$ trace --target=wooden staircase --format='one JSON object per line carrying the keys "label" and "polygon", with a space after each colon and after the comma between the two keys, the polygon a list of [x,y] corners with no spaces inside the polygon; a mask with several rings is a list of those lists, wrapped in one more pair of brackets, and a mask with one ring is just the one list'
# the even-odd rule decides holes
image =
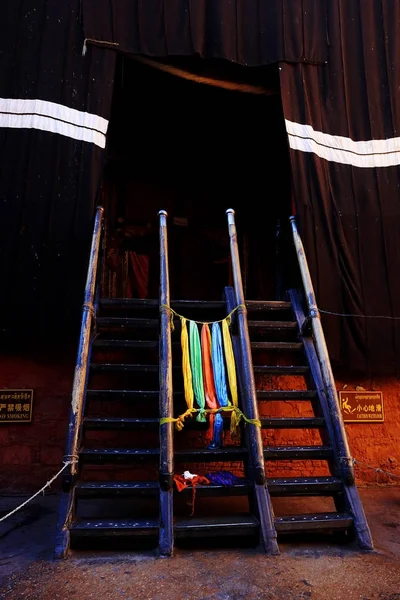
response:
{"label": "wooden staircase", "polygon": [[[224,299],[218,302],[170,301],[168,287],[168,262],[161,260],[161,299],[146,300],[101,298],[94,295],[93,277],[88,277],[93,291],[93,302],[85,296],[83,323],[93,315],[93,320],[81,335],[65,459],[75,460],[64,477],[54,557],[67,557],[69,549],[152,549],[164,556],[172,556],[175,545],[251,546],[273,555],[279,553],[279,541],[290,535],[301,541],[315,534],[356,540],[361,549],[372,550],[373,544],[347,456],[343,450],[342,430],[332,409],[301,292],[289,289],[287,301],[249,301],[242,297],[240,269],[236,269],[235,287],[224,289]],[[186,410],[183,388],[180,319],[175,316],[172,329],[169,308],[188,319],[211,322],[222,319],[239,305],[230,327],[238,377],[240,408],[248,418],[261,420],[261,427],[242,423],[240,440],[232,441],[229,431],[229,414],[224,414],[224,445],[220,448],[209,448],[206,439],[208,424],[188,418],[182,431],[176,431],[172,422],[160,424],[160,419],[181,414]],[[178,492],[173,477],[186,471],[201,475],[227,471],[237,476],[236,485],[198,484],[193,497],[191,488]],[[162,254],[167,255],[165,221],[161,236]],[[82,397],[80,418],[76,398]],[[81,365],[88,367],[82,376]]]}

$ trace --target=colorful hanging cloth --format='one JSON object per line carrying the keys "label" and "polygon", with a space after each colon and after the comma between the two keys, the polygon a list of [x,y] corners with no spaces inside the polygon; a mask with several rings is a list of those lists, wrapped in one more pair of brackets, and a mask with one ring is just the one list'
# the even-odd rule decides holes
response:
{"label": "colorful hanging cloth", "polygon": [[192,373],[194,395],[196,399],[199,409],[196,419],[199,422],[206,422],[205,402],[205,398],[202,367],[201,346],[199,333],[197,323],[194,321],[189,321],[189,328],[190,350],[190,361]]}
{"label": "colorful hanging cloth", "polygon": [[[184,419],[198,412],[196,420],[200,422],[206,422],[206,414],[215,415],[213,443],[221,439],[223,424],[221,412],[227,411],[231,413],[231,435],[233,439],[238,438],[240,434],[239,425],[241,419],[248,423],[261,427],[260,420],[247,418],[238,407],[238,396],[235,364],[229,326],[232,314],[241,306],[235,307],[225,319],[210,323],[198,322],[189,320],[189,335],[187,329],[187,319],[164,304],[161,309],[168,308],[171,314],[171,328],[173,329],[173,315],[177,316],[181,321],[182,367],[183,373],[185,398],[187,406],[187,410],[176,418],[172,417],[164,417],[160,419],[160,424],[175,422],[177,430],[182,430],[184,426]],[[209,365],[207,376],[203,367],[202,347],[197,324],[208,325],[212,324],[211,351],[210,347],[209,333],[204,335],[206,354],[211,356],[212,369],[214,380],[215,395],[217,400],[217,407],[211,407],[214,403],[212,386]],[[232,403],[228,396],[226,379],[228,379]],[[193,407],[195,398],[199,408]],[[219,324],[222,323],[222,337]]]}
{"label": "colorful hanging cloth", "polygon": [[[212,346],[210,329],[207,323],[204,323],[201,331],[201,343],[202,361],[205,398],[208,408],[215,411],[219,408],[219,404],[217,398],[212,361],[211,346]],[[208,437],[210,441],[210,448],[217,448],[221,447],[221,442],[223,427],[223,420],[222,415],[218,412],[210,412],[209,417],[209,422]]]}

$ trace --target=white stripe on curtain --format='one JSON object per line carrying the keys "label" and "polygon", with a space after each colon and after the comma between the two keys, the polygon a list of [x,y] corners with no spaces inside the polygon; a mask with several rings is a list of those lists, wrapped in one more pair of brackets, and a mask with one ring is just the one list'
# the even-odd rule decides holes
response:
{"label": "white stripe on curtain", "polygon": [[355,141],[347,137],[332,135],[314,130],[312,126],[285,120],[290,149],[313,153],[320,157],[329,161],[366,168],[395,166],[400,164],[400,137],[377,140]]}
{"label": "white stripe on curtain", "polygon": [[100,116],[70,108],[66,106],[55,103],[37,99],[8,99],[0,98],[0,127],[37,129],[54,133],[78,140],[93,143],[101,148],[105,148],[106,142],[106,134],[108,126],[108,121]]}

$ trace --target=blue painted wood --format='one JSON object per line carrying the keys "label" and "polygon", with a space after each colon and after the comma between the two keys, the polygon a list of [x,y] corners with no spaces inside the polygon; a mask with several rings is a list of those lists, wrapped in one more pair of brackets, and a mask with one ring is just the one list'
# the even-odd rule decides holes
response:
{"label": "blue painted wood", "polygon": [[64,472],[62,476],[62,488],[63,492],[60,500],[54,556],[59,558],[67,556],[70,540],[69,527],[74,518],[75,504],[74,488],[80,469],[78,462],[78,450],[82,433],[82,425],[88,380],[93,338],[93,326],[98,305],[100,289],[99,283],[100,279],[99,274],[102,262],[98,260],[103,232],[103,217],[104,209],[100,205],[96,212],[88,272],[85,289],[79,342],[76,361],[73,394],[70,410],[69,422],[64,457],[65,461],[73,461]]}
{"label": "blue painted wood", "polygon": [[[168,256],[167,214],[163,209],[159,214],[160,260],[160,332],[159,355],[159,419],[173,418],[173,393],[171,324],[169,279]],[[159,432],[159,473],[160,495],[159,554],[170,557],[173,553],[174,538],[173,523],[173,489],[174,465],[173,422],[160,423]]]}
{"label": "blue painted wood", "polygon": [[[371,533],[355,482],[348,477],[343,477],[343,470],[340,462],[341,450],[341,446],[338,442],[338,436],[345,434],[338,425],[335,427],[334,419],[328,405],[317,355],[312,337],[310,335],[302,338],[305,353],[311,368],[311,374],[315,384],[319,399],[320,404],[325,420],[327,434],[333,449],[333,462],[334,466],[333,471],[337,478],[341,479],[343,483],[344,501],[343,501],[346,512],[352,515],[355,533],[359,547],[369,551],[373,551],[374,547]],[[305,320],[305,316],[303,308],[303,300],[301,294],[298,290],[290,290],[289,293],[293,307],[294,313],[300,329],[306,330],[302,326]]]}
{"label": "blue painted wood", "polygon": [[[277,539],[277,535],[274,523],[274,513],[272,503],[266,482],[262,439],[260,429],[256,426],[246,427],[244,433],[249,454],[246,468],[246,474],[253,483],[254,487],[251,497],[250,504],[256,512],[260,525],[260,533],[262,545],[267,553],[273,555],[279,555],[279,550]],[[257,399],[255,393],[254,373],[251,358],[251,353],[246,355],[246,359],[250,362],[244,370],[243,358],[238,337],[233,335],[232,343],[237,369],[239,390],[241,399],[248,397],[248,403],[243,404],[242,408],[248,417],[250,414],[252,418],[259,418]],[[228,314],[236,305],[236,298],[233,288],[225,288]],[[251,371],[253,386],[249,388],[254,393],[248,394],[249,382],[247,376]],[[247,394],[243,393],[246,388]]]}

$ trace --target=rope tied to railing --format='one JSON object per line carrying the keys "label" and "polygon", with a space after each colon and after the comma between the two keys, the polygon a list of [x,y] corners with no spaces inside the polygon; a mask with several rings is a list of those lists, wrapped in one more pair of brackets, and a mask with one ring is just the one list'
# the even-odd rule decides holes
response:
{"label": "rope tied to railing", "polygon": [[79,458],[75,458],[70,460],[63,461],[63,467],[43,486],[38,491],[25,501],[17,507],[5,515],[0,518],[0,522],[5,520],[20,510],[40,494],[45,491],[46,488],[51,486],[51,485],[68,466],[77,462]]}
{"label": "rope tied to railing", "polygon": [[[226,320],[228,327],[231,323],[232,316],[236,311],[240,311],[247,310],[246,306],[244,304],[240,304],[235,307],[227,316],[222,319],[214,321],[203,321],[191,320],[195,323],[201,325],[212,325],[215,323],[221,323]],[[168,311],[171,315],[171,329],[174,330],[174,324],[173,322],[174,316],[178,318],[182,321],[182,319],[186,319],[186,322],[190,320],[181,315],[169,306],[164,304],[160,305],[160,306],[160,312]]]}

